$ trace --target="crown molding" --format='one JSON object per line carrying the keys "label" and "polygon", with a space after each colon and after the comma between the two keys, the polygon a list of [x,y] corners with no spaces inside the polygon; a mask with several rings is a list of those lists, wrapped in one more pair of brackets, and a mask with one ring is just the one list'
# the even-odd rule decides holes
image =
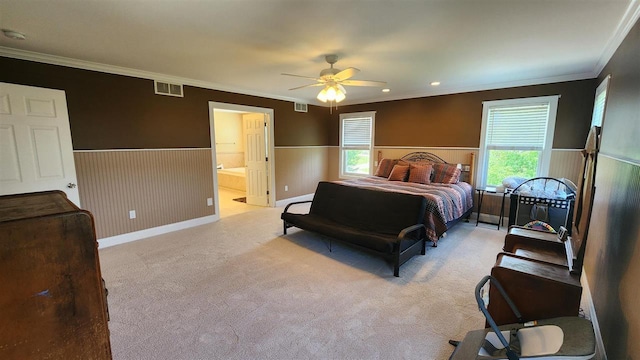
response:
{"label": "crown molding", "polygon": [[382,102],[411,99],[415,98],[435,96],[465,93],[470,92],[484,91],[517,87],[549,84],[553,83],[574,81],[597,78],[597,74],[593,72],[580,73],[550,77],[493,83],[489,83],[473,85],[464,85],[445,87],[434,90],[410,93],[398,94],[384,99],[362,102],[345,102],[340,104],[343,106]]}
{"label": "crown molding", "polygon": [[594,73],[598,76],[613,56],[615,52],[640,17],[640,0],[632,0],[625,13],[608,43],[594,69]]}
{"label": "crown molding", "polygon": [[[151,80],[157,80],[214,90],[286,101],[306,103],[306,100],[288,97],[281,97],[218,85],[213,83],[192,79],[105,64],[34,52],[0,46],[0,56],[55,65],[126,76]],[[339,105],[344,106],[383,102],[415,98],[435,96],[517,87],[596,78],[599,73],[582,73],[543,78],[484,84],[468,85],[463,84],[455,87],[445,87],[434,90],[405,93],[377,100],[355,101],[351,102],[347,100]],[[331,106],[325,104],[317,105],[327,107]],[[635,4],[639,0],[633,0]]]}
{"label": "crown molding", "polygon": [[156,80],[173,83],[239,94],[286,101],[307,103],[301,99],[289,97],[282,97],[230,87],[204,81],[174,76],[141,70],[99,63],[82,60],[47,54],[5,47],[0,46],[0,56],[17,59],[81,69],[119,75],[151,80]]}

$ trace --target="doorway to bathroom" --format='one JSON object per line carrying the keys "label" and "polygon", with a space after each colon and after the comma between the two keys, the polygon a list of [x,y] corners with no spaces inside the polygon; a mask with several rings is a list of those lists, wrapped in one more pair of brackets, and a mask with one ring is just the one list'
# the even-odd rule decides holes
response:
{"label": "doorway to bathroom", "polygon": [[267,206],[275,206],[275,199],[272,182],[273,176],[273,159],[269,159],[273,151],[273,110],[232,104],[216,103],[210,102],[210,120],[212,152],[212,158],[214,162],[214,185],[216,213],[223,217],[229,216]]}

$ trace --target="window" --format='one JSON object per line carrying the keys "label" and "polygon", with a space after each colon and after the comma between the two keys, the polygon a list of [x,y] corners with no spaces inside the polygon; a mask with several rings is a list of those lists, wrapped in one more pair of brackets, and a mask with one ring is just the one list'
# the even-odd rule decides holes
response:
{"label": "window", "polygon": [[373,156],[372,158],[375,112],[364,112],[362,113],[340,114],[340,178],[350,177],[367,176],[371,174]]}
{"label": "window", "polygon": [[592,118],[591,127],[596,126],[600,126],[601,128],[603,122],[605,109],[606,109],[606,102],[608,86],[610,78],[610,75],[608,75],[597,88],[595,97],[593,113]]}
{"label": "window", "polygon": [[517,176],[528,178],[548,175],[557,108],[558,96],[541,97],[483,102],[483,109],[480,150],[479,157],[479,167],[477,183],[479,187],[501,185],[504,178],[511,176]]}

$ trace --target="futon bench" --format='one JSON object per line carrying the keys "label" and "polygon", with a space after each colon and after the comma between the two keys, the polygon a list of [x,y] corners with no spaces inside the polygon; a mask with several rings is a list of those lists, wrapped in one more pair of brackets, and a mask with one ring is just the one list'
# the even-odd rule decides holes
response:
{"label": "futon bench", "polygon": [[[294,226],[306,230],[318,233],[347,244],[380,255],[394,263],[394,276],[398,277],[400,266],[418,253],[425,255],[425,228],[423,224],[426,205],[426,201],[422,196],[358,188],[330,182],[319,182],[312,201],[293,202],[286,206],[281,216],[284,223],[284,234],[287,234],[287,229]],[[293,205],[310,202],[311,206],[308,214],[293,213],[288,210]]]}

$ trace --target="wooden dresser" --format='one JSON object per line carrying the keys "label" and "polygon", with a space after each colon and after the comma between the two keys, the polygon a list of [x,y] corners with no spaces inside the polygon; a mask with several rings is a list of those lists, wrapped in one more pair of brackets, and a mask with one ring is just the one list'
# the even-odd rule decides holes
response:
{"label": "wooden dresser", "polygon": [[0,196],[0,359],[111,359],[107,313],[106,296],[101,276],[93,218],[89,212],[78,209],[60,190],[27,194]]}

